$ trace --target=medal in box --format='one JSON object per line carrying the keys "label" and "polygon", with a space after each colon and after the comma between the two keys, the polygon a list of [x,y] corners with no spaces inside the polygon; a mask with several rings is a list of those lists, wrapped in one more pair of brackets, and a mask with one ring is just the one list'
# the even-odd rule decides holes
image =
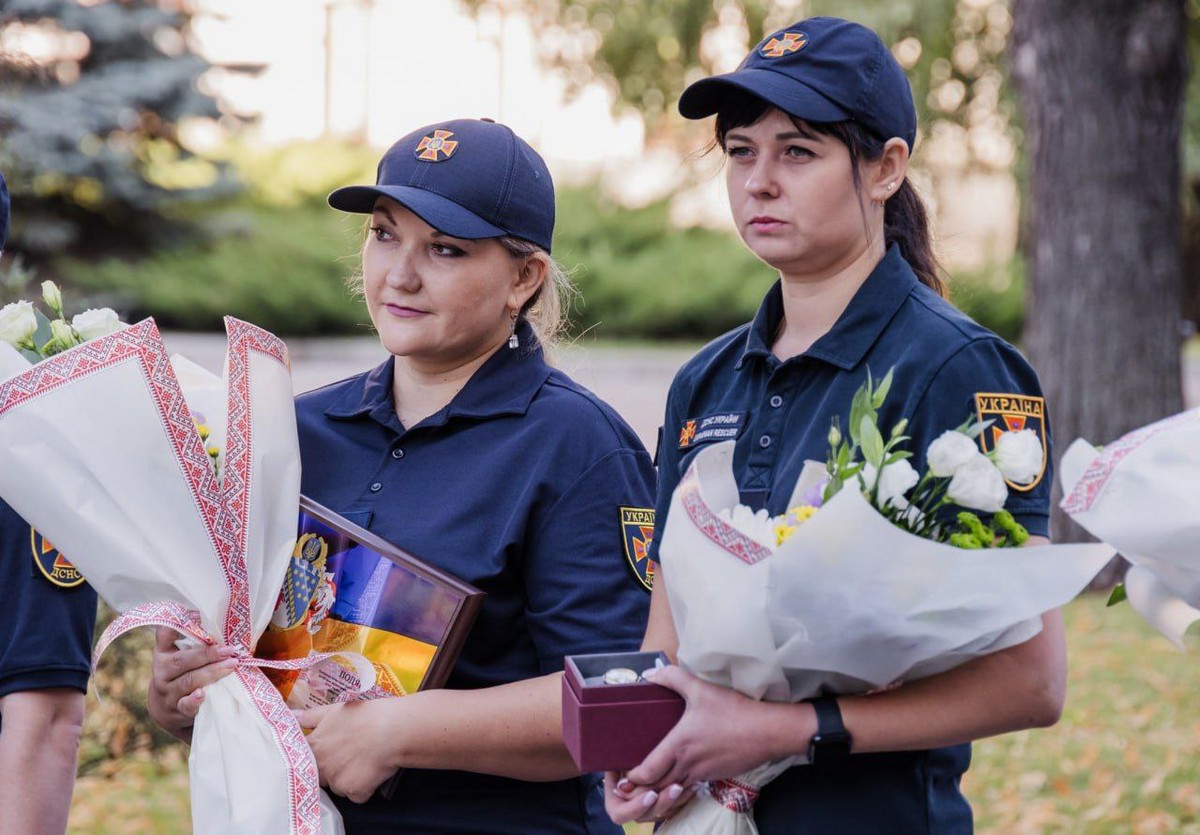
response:
{"label": "medal in box", "polygon": [[680,695],[669,689],[642,679],[640,672],[670,662],[662,652],[631,652],[566,656],[562,691],[564,742],[580,771],[626,770],[637,766],[678,721],[684,711],[684,701]]}

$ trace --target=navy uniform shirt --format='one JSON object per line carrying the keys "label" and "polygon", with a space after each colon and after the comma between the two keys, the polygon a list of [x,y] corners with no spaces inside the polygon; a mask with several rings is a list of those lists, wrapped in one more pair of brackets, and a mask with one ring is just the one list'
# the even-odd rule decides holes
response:
{"label": "navy uniform shirt", "polygon": [[97,597],[72,565],[34,530],[6,503],[0,500],[0,615],[0,697],[21,691],[64,687],[86,691],[90,670],[90,653],[96,617]]}
{"label": "navy uniform shirt", "polygon": [[[663,531],[672,493],[696,451],[715,441],[736,439],[733,467],[744,503],[783,514],[805,460],[826,461],[830,426],[837,416],[844,434],[852,397],[869,372],[878,380],[894,367],[893,384],[878,419],[885,438],[894,424],[907,417],[914,468],[923,472],[925,448],[942,433],[973,416],[995,421],[982,440],[989,449],[996,429],[1032,429],[1042,436],[1046,452],[1043,473],[1035,483],[1019,490],[1011,484],[1006,508],[1034,534],[1047,535],[1051,480],[1048,424],[1037,376],[1017,351],[921,284],[895,246],[890,249],[830,330],[802,354],[782,362],[769,351],[783,316],[781,287],[777,284],[769,291],[753,322],[712,341],[681,369],[671,387],[659,450],[658,529]],[[958,791],[958,780],[969,764],[969,744],[931,751],[854,756],[844,768],[797,766],[766,787],[755,809],[761,832],[826,832],[952,833],[971,831],[971,810]],[[657,542],[650,556],[657,560]]]}
{"label": "navy uniform shirt", "polygon": [[[459,689],[487,687],[562,671],[564,654],[637,650],[645,627],[649,597],[626,554],[622,508],[651,508],[655,473],[649,456],[634,433],[610,407],[545,363],[540,348],[528,349],[534,335],[524,326],[518,351],[503,347],[485,362],[447,407],[406,431],[394,413],[392,359],[367,373],[299,397],[297,404],[305,495],[486,592],[483,605],[446,687]],[[408,769],[391,803],[378,796],[363,806],[338,800],[349,832],[621,832],[605,817],[596,775],[556,782],[534,783],[464,772]]]}

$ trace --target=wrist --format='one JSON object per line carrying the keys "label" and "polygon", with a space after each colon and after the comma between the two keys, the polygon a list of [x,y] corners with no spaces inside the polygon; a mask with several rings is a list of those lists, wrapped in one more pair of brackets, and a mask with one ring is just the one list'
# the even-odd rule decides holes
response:
{"label": "wrist", "polygon": [[811,740],[817,729],[817,721],[815,712],[811,704],[804,702],[798,703],[762,703],[768,710],[765,734],[765,745],[770,761],[777,761],[796,756],[807,756]]}

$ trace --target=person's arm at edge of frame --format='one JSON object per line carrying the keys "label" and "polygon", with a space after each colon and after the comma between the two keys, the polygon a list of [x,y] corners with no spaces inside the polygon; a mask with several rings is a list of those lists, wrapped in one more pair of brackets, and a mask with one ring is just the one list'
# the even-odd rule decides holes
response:
{"label": "person's arm at edge of frame", "polygon": [[[953,670],[872,695],[841,697],[837,700],[855,753],[920,750],[958,744],[1013,731],[1054,725],[1060,717],[1066,691],[1066,645],[1061,613],[1056,610],[1043,614],[1043,631],[1025,643],[972,660]],[[805,753],[816,730],[815,710],[808,703],[786,704],[757,702],[723,688],[707,685],[674,666],[658,673],[654,681],[684,694],[689,703],[684,718],[645,761],[627,774],[617,801],[610,797],[609,810],[617,821],[663,817],[676,805],[664,792],[704,780],[732,776],[763,763]],[[669,606],[664,595],[658,615],[669,623]],[[1033,535],[1025,546],[1047,544],[1047,538]],[[664,793],[661,798],[645,800],[648,793]],[[727,734],[713,734],[713,728],[726,728]],[[647,793],[637,792],[638,786],[653,790]]]}
{"label": "person's arm at edge of frame", "polygon": [[38,835],[42,833],[61,833],[66,830],[77,765],[77,759],[84,714],[84,693],[69,686],[16,692],[0,697],[0,712],[3,716],[3,730],[0,734],[0,830]]}

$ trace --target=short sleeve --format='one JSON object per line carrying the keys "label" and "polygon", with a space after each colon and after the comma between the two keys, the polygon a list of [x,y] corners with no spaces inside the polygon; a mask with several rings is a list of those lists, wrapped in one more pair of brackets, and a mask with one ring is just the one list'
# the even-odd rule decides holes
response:
{"label": "short sleeve", "polygon": [[86,583],[72,584],[77,576],[50,543],[45,542],[6,504],[0,501],[0,696],[21,691],[60,687],[86,690],[91,665],[90,653],[96,617],[97,595]]}
{"label": "short sleeve", "polygon": [[1009,484],[1009,494],[1005,506],[1031,534],[1048,536],[1053,464],[1051,427],[1042,390],[1036,374],[1024,357],[1014,348],[998,338],[973,340],[954,354],[936,371],[924,393],[909,412],[910,421],[908,430],[918,469],[924,470],[924,453],[929,444],[945,431],[959,426],[969,417],[992,422],[979,439],[985,451],[992,449],[997,435],[1003,431],[1029,429],[1038,434],[1043,446],[1042,471],[1035,481],[1026,485]]}
{"label": "short sleeve", "polygon": [[649,596],[637,569],[643,569],[653,531],[652,511],[654,471],[649,455],[642,449],[621,449],[606,454],[573,482],[543,515],[526,556],[524,569],[528,604],[527,619],[542,674],[562,670],[564,655],[636,650],[640,645],[648,617]]}
{"label": "short sleeve", "polygon": [[[656,455],[657,476],[657,485],[655,507],[656,528],[660,532],[666,530],[666,520],[671,504],[672,497],[682,475],[680,471],[681,456],[679,446],[674,440],[684,422],[681,406],[680,379],[678,375],[669,390],[664,417],[664,423],[660,430],[658,447]],[[650,552],[650,559],[657,564],[659,560],[659,537],[655,536]]]}

